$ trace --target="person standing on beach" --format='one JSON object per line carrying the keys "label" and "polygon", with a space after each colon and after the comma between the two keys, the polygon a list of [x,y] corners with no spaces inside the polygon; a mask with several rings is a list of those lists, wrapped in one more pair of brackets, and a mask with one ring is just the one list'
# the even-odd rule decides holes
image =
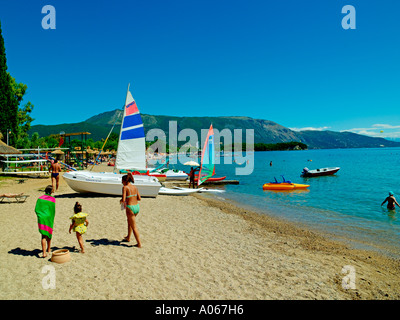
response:
{"label": "person standing on beach", "polygon": [[78,202],[77,201],[74,207],[74,214],[70,219],[72,220],[71,224],[69,228],[69,233],[71,233],[71,230],[75,232],[76,232],[76,236],[81,249],[81,253],[85,253],[83,244],[83,240],[82,236],[86,231],[89,223],[87,219],[88,214],[84,213],[82,213],[82,207],[80,203]]}
{"label": "person standing on beach", "polygon": [[56,190],[58,190],[59,184],[59,175],[61,171],[61,165],[59,164],[57,158],[51,165],[49,169],[49,173],[51,174],[51,177],[53,190],[54,193],[54,180],[56,183]]}
{"label": "person standing on beach", "polygon": [[395,210],[395,206],[396,204],[399,208],[400,206],[396,200],[392,191],[389,191],[389,196],[382,202],[381,206],[385,203],[387,202],[387,209],[391,210]]}
{"label": "person standing on beach", "polygon": [[[35,212],[37,216],[38,226],[39,231],[42,236],[41,243],[43,255],[42,256],[44,259],[47,255],[47,253],[50,253],[50,248],[53,231],[53,227],[55,214],[55,198],[50,195],[53,193],[53,186],[49,185],[45,189],[45,195],[43,195],[37,200],[35,208]],[[47,244],[47,251],[46,248],[46,242]]]}
{"label": "person standing on beach", "polygon": [[141,249],[141,244],[137,227],[136,222],[136,217],[139,213],[139,209],[140,209],[138,201],[140,201],[141,197],[139,193],[137,187],[130,183],[134,183],[134,179],[132,173],[127,173],[129,174],[123,176],[122,179],[123,188],[122,189],[122,198],[120,202],[125,208],[126,212],[128,227],[128,232],[127,236],[122,240],[125,242],[130,242],[130,238],[132,233],[132,231],[137,242],[136,246]]}
{"label": "person standing on beach", "polygon": [[191,184],[194,189],[195,187],[195,172],[199,170],[201,168],[196,168],[195,170],[192,166],[189,174],[190,181],[189,184],[189,188],[191,188]]}

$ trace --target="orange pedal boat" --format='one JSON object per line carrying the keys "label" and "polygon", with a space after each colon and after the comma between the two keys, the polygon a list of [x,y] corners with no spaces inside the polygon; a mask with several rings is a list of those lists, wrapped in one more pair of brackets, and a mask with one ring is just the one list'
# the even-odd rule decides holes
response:
{"label": "orange pedal boat", "polygon": [[301,189],[305,189],[309,187],[309,185],[303,184],[290,183],[286,182],[281,182],[283,183],[267,183],[263,185],[263,190],[288,190]]}
{"label": "orange pedal boat", "polygon": [[265,183],[263,186],[263,190],[286,190],[305,189],[307,188],[311,185],[303,184],[299,184],[290,182],[292,181],[285,180],[285,179],[282,175],[283,181],[284,182],[278,182],[276,178],[275,177],[275,182]]}

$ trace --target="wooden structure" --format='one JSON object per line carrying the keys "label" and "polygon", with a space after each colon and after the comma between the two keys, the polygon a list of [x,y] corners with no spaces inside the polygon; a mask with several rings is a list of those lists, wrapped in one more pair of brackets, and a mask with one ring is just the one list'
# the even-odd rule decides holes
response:
{"label": "wooden structure", "polygon": [[[60,133],[61,137],[64,141],[65,146],[69,148],[65,154],[65,162],[69,165],[74,166],[78,166],[82,168],[87,168],[88,164],[88,150],[86,149],[87,141],[87,135],[92,134],[88,132],[78,132],[76,133]],[[77,148],[80,150],[72,150],[71,141],[71,137],[77,137],[80,136],[81,146]]]}

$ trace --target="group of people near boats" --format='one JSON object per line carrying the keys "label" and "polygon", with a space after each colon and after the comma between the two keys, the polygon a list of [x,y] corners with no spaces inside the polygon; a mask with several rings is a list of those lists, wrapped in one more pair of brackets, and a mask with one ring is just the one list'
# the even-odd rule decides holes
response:
{"label": "group of people near boats", "polygon": [[[52,195],[55,191],[53,185],[48,185],[45,189],[44,194],[37,199],[35,210],[37,217],[39,233],[41,234],[42,257],[45,258],[50,251],[56,208],[55,209],[56,200]],[[122,177],[122,197],[120,201],[121,209],[125,209],[127,219],[128,229],[127,236],[123,238],[122,242],[130,242],[131,236],[133,234],[137,243],[135,246],[141,248],[141,244],[136,222],[136,217],[139,213],[140,207],[138,201],[142,200],[137,188],[134,184],[134,178],[131,172]],[[87,218],[88,214],[82,211],[82,205],[78,202],[76,202],[73,209],[74,214],[70,217],[71,221],[69,228],[69,233],[75,232],[82,253],[85,253],[82,235],[86,232],[89,222]]]}

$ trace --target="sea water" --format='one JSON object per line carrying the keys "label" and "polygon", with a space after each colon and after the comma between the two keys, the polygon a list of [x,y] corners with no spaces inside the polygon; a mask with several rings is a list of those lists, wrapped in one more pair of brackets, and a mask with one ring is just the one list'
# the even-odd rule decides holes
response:
{"label": "sea water", "polygon": [[[360,149],[328,149],[318,150],[254,152],[254,171],[249,175],[235,175],[236,164],[224,164],[224,156],[219,158],[220,164],[216,165],[216,177],[225,176],[229,179],[239,180],[239,185],[224,185],[226,192],[217,196],[227,200],[233,200],[242,205],[251,207],[259,212],[282,218],[301,226],[305,226],[322,232],[333,239],[345,241],[353,247],[376,250],[382,253],[396,258],[400,258],[400,208],[390,211],[381,204],[388,195],[388,191],[393,191],[398,202],[400,203],[400,148],[364,148]],[[307,190],[281,191],[262,190],[262,184],[276,180],[282,181],[282,174],[286,180],[296,183],[311,185]],[[299,177],[304,167],[311,169],[327,167],[341,167],[335,175],[307,178]],[[189,170],[186,166],[176,165],[181,169]]]}

